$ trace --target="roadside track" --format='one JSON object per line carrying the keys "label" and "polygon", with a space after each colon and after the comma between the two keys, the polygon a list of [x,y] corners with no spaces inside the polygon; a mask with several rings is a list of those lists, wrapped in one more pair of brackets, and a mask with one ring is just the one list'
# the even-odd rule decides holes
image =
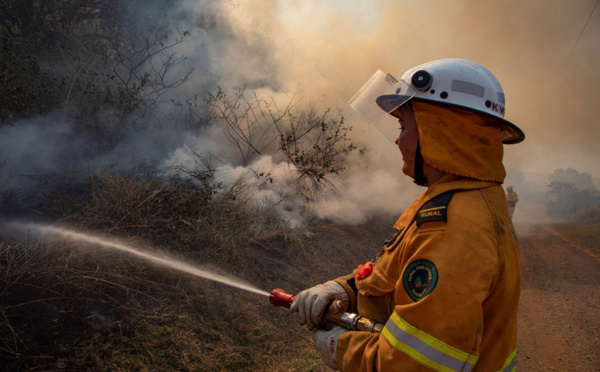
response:
{"label": "roadside track", "polygon": [[600,371],[600,261],[597,256],[584,249],[561,238],[548,227],[531,225],[517,225],[516,229],[521,247],[522,267],[522,289],[519,312],[518,371],[572,371],[577,372]]}

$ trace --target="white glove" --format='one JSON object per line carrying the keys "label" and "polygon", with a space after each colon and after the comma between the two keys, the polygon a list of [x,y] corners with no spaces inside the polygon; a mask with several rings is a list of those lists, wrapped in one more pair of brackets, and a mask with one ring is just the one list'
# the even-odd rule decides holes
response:
{"label": "white glove", "polygon": [[315,346],[320,353],[323,360],[327,366],[334,370],[338,370],[339,369],[337,361],[337,345],[339,337],[342,333],[347,332],[348,330],[339,326],[337,326],[329,330],[316,330],[313,334],[313,338],[315,341]]}
{"label": "white glove", "polygon": [[339,284],[333,281],[329,281],[300,292],[296,297],[289,310],[293,313],[297,312],[299,316],[299,324],[306,325],[309,330],[313,330],[317,328],[321,322],[325,309],[329,303],[338,299],[348,303],[349,299],[348,295],[343,287]]}

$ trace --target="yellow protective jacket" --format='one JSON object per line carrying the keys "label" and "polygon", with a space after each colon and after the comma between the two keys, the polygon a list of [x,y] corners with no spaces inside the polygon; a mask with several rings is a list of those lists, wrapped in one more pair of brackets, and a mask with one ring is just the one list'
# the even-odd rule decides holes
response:
{"label": "yellow protective jacket", "polygon": [[338,340],[337,357],[341,371],[460,371],[487,372],[516,370],[517,314],[520,289],[520,262],[518,242],[509,218],[503,189],[499,183],[474,180],[447,175],[433,185],[406,210],[394,225],[397,233],[376,257],[372,273],[361,279],[356,279],[354,274],[334,279],[346,289],[351,298],[350,311],[384,324],[385,328],[381,334],[356,331],[343,333]]}

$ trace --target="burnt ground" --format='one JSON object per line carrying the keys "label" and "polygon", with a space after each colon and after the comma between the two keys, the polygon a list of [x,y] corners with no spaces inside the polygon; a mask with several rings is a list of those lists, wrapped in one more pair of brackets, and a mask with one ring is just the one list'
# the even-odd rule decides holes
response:
{"label": "burnt ground", "polygon": [[521,247],[522,267],[522,291],[520,304],[518,354],[518,371],[600,371],[600,256],[597,250],[590,250],[559,235],[549,226],[516,226]]}

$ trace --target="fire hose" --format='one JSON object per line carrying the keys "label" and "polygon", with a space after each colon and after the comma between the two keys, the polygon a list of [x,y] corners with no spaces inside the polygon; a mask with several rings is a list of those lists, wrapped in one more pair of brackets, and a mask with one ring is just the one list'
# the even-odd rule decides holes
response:
{"label": "fire hose", "polygon": [[[380,333],[385,325],[375,322],[358,314],[346,312],[346,304],[338,299],[330,303],[325,312],[321,325],[324,328],[330,328],[334,324],[339,325],[349,330],[358,331],[364,331],[374,333]],[[295,295],[289,294],[281,289],[274,289],[269,296],[270,303],[276,307],[283,307],[289,309],[295,299]]]}

